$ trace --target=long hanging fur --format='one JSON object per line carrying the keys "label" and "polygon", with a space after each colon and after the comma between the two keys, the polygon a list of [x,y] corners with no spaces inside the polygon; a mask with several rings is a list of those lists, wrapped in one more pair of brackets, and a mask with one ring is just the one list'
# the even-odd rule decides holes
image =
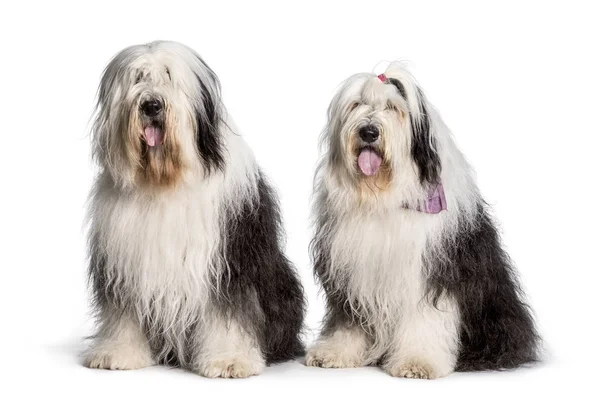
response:
{"label": "long hanging fur", "polygon": [[525,302],[523,293],[518,283],[517,276],[510,259],[501,246],[497,231],[483,202],[477,208],[476,216],[472,224],[464,224],[457,234],[444,239],[442,243],[442,250],[444,254],[430,259],[429,263],[431,275],[428,279],[429,300],[435,302],[445,294],[451,295],[458,303],[458,308],[461,316],[460,341],[460,350],[455,370],[460,371],[509,369],[538,360],[537,346],[539,340],[529,308]]}
{"label": "long hanging fur", "polygon": [[227,261],[227,272],[223,273],[219,282],[223,294],[216,294],[214,299],[224,311],[257,336],[267,363],[275,363],[292,359],[303,354],[304,348],[298,334],[302,327],[304,314],[303,293],[300,283],[289,261],[280,250],[280,244],[283,231],[275,194],[260,173],[259,173],[257,202],[243,202],[240,212],[227,214],[224,235],[225,257]]}
{"label": "long hanging fur", "polygon": [[104,73],[99,90],[98,111],[94,127],[94,156],[101,170],[89,198],[89,277],[99,328],[84,361],[89,368],[136,369],[159,363],[181,366],[208,377],[245,377],[260,373],[266,364],[293,359],[302,352],[301,332],[305,306],[302,288],[293,266],[283,253],[283,234],[277,198],[256,164],[253,154],[242,138],[236,134],[221,100],[219,83],[215,74],[194,51],[180,44],[169,42],[156,42],[124,49],[110,62]]}
{"label": "long hanging fur", "polygon": [[[313,207],[315,234],[311,247],[315,275],[321,283],[326,297],[327,310],[320,338],[307,354],[307,365],[326,367],[352,367],[377,363],[392,375],[413,378],[438,378],[454,371],[495,370],[514,368],[539,359],[539,337],[509,256],[502,248],[497,230],[475,183],[472,170],[455,144],[450,132],[413,78],[402,65],[393,62],[383,75],[360,74],[350,77],[340,88],[329,107],[327,124],[321,142],[325,151],[317,172]],[[381,158],[381,166],[374,176],[363,175],[357,166],[358,155],[364,148],[374,150]],[[446,210],[428,212],[426,203],[440,187],[445,191]],[[380,136],[376,141],[367,143],[358,135],[364,126],[378,129]]]}

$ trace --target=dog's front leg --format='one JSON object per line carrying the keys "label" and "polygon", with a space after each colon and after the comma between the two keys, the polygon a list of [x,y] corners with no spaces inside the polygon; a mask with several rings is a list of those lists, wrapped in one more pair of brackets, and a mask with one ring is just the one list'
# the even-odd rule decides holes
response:
{"label": "dog's front leg", "polygon": [[203,376],[211,378],[244,378],[261,373],[265,366],[265,362],[257,341],[255,337],[234,319],[218,312],[211,312],[208,321],[199,328],[197,340],[198,347],[193,366],[194,371]]}
{"label": "dog's front leg", "polygon": [[346,327],[339,328],[328,334],[321,335],[320,339],[309,350],[306,357],[306,365],[325,368],[353,368],[367,365],[368,337],[364,330],[359,326],[354,325]]}
{"label": "dog's front leg", "polygon": [[436,305],[423,301],[411,308],[404,310],[402,318],[393,336],[389,351],[382,366],[391,376],[422,379],[434,379],[446,376],[454,370],[458,349],[458,334],[459,316],[455,305],[448,300],[440,300]]}
{"label": "dog's front leg", "polygon": [[155,364],[149,344],[140,324],[134,316],[125,311],[118,310],[112,306],[108,306],[100,311],[100,325],[98,333],[94,337],[92,347],[86,352],[85,366],[91,368],[120,370],[141,369]]}

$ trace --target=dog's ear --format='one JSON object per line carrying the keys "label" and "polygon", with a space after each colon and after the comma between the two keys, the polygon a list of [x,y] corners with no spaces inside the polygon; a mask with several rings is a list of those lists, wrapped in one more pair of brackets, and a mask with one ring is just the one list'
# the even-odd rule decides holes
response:
{"label": "dog's ear", "polygon": [[431,120],[422,91],[418,88],[416,93],[419,110],[410,113],[412,135],[411,146],[411,152],[412,158],[417,166],[420,183],[436,184],[440,182],[440,177],[441,165],[440,158],[437,152],[436,141],[433,132]]}
{"label": "dog's ear", "polygon": [[196,108],[196,140],[198,151],[203,162],[204,167],[208,173],[218,170],[223,170],[225,165],[224,158],[224,148],[221,136],[222,117],[221,116],[220,86],[217,76],[206,65],[206,77],[196,76],[200,90],[200,97],[199,104]]}

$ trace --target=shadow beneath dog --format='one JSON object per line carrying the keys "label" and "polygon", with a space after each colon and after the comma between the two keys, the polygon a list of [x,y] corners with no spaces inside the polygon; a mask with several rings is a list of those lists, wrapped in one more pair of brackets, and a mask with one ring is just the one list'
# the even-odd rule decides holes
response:
{"label": "shadow beneath dog", "polygon": [[57,342],[46,344],[44,347],[47,353],[55,359],[70,364],[75,364],[83,366],[84,354],[85,349],[88,347],[87,338],[83,336],[74,336]]}

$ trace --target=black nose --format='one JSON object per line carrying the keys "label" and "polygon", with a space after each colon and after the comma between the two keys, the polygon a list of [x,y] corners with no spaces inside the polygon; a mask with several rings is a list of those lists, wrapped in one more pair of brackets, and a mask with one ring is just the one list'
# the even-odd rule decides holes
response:
{"label": "black nose", "polygon": [[141,104],[141,108],[145,115],[152,117],[156,116],[162,109],[162,103],[158,100],[147,100],[149,101],[145,101]]}
{"label": "black nose", "polygon": [[360,138],[364,141],[368,143],[371,143],[377,140],[379,136],[379,131],[376,126],[369,125],[364,127],[360,128],[359,133]]}

